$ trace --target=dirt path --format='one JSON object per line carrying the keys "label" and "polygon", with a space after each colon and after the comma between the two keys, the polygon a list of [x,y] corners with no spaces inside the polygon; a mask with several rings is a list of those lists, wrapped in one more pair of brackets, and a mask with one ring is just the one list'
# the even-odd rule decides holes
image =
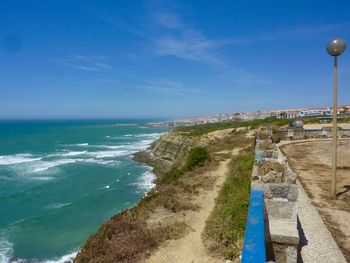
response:
{"label": "dirt path", "polygon": [[[171,240],[166,243],[145,262],[150,263],[207,263],[224,262],[224,259],[216,259],[208,256],[202,241],[201,235],[204,229],[206,221],[215,205],[215,199],[217,198],[219,191],[225,180],[228,169],[229,158],[220,162],[217,169],[209,174],[216,179],[214,187],[210,190],[203,191],[196,199],[196,203],[201,207],[198,211],[193,211],[187,212],[184,216],[185,222],[193,229],[187,235],[182,238],[175,240]],[[236,151],[232,154],[235,154],[239,151]]]}

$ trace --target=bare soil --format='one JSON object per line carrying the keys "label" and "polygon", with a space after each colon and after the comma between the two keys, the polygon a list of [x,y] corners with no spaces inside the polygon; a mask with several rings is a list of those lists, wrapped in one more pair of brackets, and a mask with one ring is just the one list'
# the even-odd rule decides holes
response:
{"label": "bare soil", "polygon": [[298,174],[298,178],[309,197],[321,216],[324,222],[339,246],[348,262],[350,262],[350,140],[340,140],[338,148],[337,181],[337,200],[330,200],[331,172],[332,141],[328,140],[318,140],[314,141],[286,144],[280,148],[288,159],[288,161],[294,171]]}

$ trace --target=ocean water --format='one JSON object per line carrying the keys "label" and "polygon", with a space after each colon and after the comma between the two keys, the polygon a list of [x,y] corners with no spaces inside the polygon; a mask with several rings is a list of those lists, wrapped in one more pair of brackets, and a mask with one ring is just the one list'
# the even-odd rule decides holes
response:
{"label": "ocean water", "polygon": [[[154,176],[149,167],[138,163],[131,159],[133,153],[145,149],[167,129],[146,128],[146,121],[116,120],[114,121],[0,121],[0,262],[63,262],[76,253],[87,238],[98,229],[101,224],[122,209],[130,207],[136,203],[144,193],[153,187]],[[116,126],[112,125],[118,123],[130,124],[136,121],[137,125]]]}

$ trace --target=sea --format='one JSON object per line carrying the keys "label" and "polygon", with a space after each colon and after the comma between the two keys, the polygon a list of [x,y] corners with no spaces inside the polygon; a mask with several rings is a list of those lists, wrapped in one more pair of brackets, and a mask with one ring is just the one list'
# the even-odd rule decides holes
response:
{"label": "sea", "polygon": [[63,262],[73,257],[91,234],[113,215],[126,208],[130,208],[148,191],[154,186],[154,175],[149,167],[131,160],[133,154],[148,147],[168,129],[162,128],[150,128],[147,124],[152,120],[41,120],[29,121],[7,120],[0,122],[0,263],[17,262],[44,262],[48,263]]}

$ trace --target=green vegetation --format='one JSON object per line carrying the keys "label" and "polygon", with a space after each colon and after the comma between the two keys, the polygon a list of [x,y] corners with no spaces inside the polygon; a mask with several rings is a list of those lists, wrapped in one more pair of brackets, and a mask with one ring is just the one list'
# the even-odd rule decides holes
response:
{"label": "green vegetation", "polygon": [[185,167],[186,171],[191,171],[198,166],[204,166],[206,163],[210,158],[209,152],[205,148],[201,147],[194,147],[189,153]]}
{"label": "green vegetation", "polygon": [[192,149],[191,149],[188,155],[186,163],[183,167],[180,168],[174,167],[160,179],[160,183],[164,184],[168,184],[173,183],[187,172],[194,170],[197,167],[204,166],[210,159],[210,155],[207,149],[202,147],[196,147]]}
{"label": "green vegetation", "polygon": [[269,117],[271,118],[253,120],[247,121],[230,121],[214,123],[201,124],[197,125],[189,126],[181,126],[174,129],[176,131],[185,132],[192,136],[199,136],[211,132],[218,130],[232,128],[245,127],[249,127],[253,129],[260,126],[279,127],[286,125],[292,120],[288,119],[278,119],[274,117]]}
{"label": "green vegetation", "polygon": [[229,259],[234,259],[242,249],[243,240],[249,204],[250,191],[251,175],[254,160],[251,146],[248,151],[233,157],[229,165],[229,174],[219,194],[217,201],[216,207],[207,221],[205,230],[203,236],[208,250],[217,255],[223,255]]}

